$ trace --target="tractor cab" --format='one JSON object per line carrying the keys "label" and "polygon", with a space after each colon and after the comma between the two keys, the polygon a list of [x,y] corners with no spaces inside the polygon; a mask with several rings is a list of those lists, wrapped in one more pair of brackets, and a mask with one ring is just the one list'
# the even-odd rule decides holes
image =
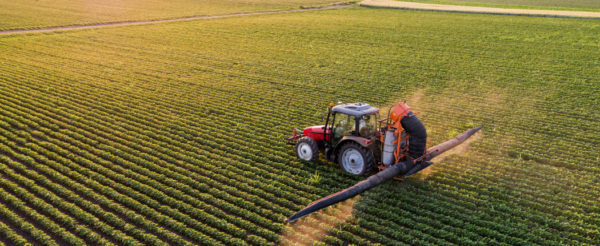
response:
{"label": "tractor cab", "polygon": [[341,104],[334,107],[330,110],[331,121],[326,123],[327,128],[332,130],[332,137],[329,143],[333,149],[334,148],[349,137],[354,137],[351,139],[359,140],[363,142],[368,143],[370,139],[374,137],[376,132],[378,132],[378,115],[379,109],[364,103],[350,103],[348,104]]}

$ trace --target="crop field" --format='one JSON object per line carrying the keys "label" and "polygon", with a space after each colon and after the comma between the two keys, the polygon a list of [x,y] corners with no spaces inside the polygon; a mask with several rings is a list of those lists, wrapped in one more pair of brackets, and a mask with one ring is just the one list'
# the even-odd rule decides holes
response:
{"label": "crop field", "polygon": [[151,0],[21,0],[17,1],[7,0],[0,0],[0,30],[23,29],[30,29],[44,27],[76,25],[128,21],[164,19],[191,16],[195,16],[225,14],[245,12],[289,9],[327,5],[338,2],[334,0],[242,0],[171,0],[167,1]]}
{"label": "crop field", "polygon": [[[507,245],[600,245],[600,55],[600,22],[596,20],[409,11],[353,7],[345,9],[238,17],[36,34],[0,36],[0,245],[305,245]],[[321,114],[330,102],[365,102],[382,107],[406,99],[428,129],[429,147],[448,139],[470,127],[483,125],[483,133],[462,149],[437,161],[430,169],[403,181],[390,181],[351,200],[308,217],[296,224],[286,225],[283,220],[316,199],[350,186],[364,178],[348,175],[337,166],[322,159],[317,163],[300,162],[285,141],[293,128],[321,124]]]}
{"label": "crop field", "polygon": [[600,1],[594,0],[406,0],[406,2],[416,2],[442,4],[460,5],[475,6],[483,6],[507,8],[536,9],[574,10],[585,11],[600,11]]}

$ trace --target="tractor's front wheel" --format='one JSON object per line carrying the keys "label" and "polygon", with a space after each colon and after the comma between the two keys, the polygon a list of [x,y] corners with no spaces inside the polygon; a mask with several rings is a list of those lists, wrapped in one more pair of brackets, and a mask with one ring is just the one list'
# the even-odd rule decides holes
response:
{"label": "tractor's front wheel", "polygon": [[347,172],[356,175],[366,175],[370,172],[374,165],[374,158],[372,153],[367,149],[354,142],[350,142],[341,147],[339,152],[338,161],[342,169]]}
{"label": "tractor's front wheel", "polygon": [[301,137],[296,144],[295,149],[296,154],[298,158],[307,161],[314,162],[318,160],[319,152],[318,146],[316,142],[312,138],[308,137]]}

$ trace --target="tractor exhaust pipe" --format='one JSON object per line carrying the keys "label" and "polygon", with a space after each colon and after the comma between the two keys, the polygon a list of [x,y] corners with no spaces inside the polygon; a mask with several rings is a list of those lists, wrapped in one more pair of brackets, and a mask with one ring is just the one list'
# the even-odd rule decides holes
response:
{"label": "tractor exhaust pipe", "polygon": [[430,160],[434,157],[460,144],[470,137],[482,128],[481,126],[467,130],[456,137],[443,143],[428,149],[425,155],[415,160],[409,160],[397,163],[348,188],[315,201],[295,214],[284,220],[284,222],[291,223],[304,216],[329,206],[353,197],[365,191],[383,183],[388,180],[399,175],[404,175],[401,177],[407,177],[433,164]]}

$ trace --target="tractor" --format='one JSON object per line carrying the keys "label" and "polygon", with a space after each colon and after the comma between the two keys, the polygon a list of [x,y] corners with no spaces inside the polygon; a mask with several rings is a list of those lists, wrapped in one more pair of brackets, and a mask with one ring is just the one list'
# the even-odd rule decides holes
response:
{"label": "tractor", "polygon": [[332,102],[329,106],[325,124],[307,127],[299,134],[298,129],[294,129],[292,136],[288,138],[287,143],[295,146],[295,153],[300,160],[314,162],[318,160],[319,154],[322,150],[326,159],[333,162],[338,162],[342,170],[355,175],[368,176],[377,167],[380,171],[400,161],[416,159],[424,155],[427,136],[424,125],[420,122],[405,102],[397,103],[388,111],[387,118],[379,120],[379,109],[368,104],[359,102],[334,105]]}
{"label": "tractor", "polygon": [[325,125],[306,127],[300,135],[295,128],[292,136],[286,142],[295,145],[295,151],[298,158],[307,161],[316,161],[319,156],[319,150],[323,151],[326,158],[331,161],[337,161],[342,169],[354,175],[369,175],[374,168],[378,166],[379,172],[365,179],[350,187],[322,198],[311,203],[305,208],[287,218],[285,222],[291,223],[314,212],[358,195],[391,179],[404,179],[432,165],[433,158],[459,145],[483,128],[480,126],[469,129],[454,138],[425,150],[427,139],[425,127],[417,118],[405,102],[396,104],[388,111],[387,118],[379,120],[379,109],[364,103],[330,104]]}

